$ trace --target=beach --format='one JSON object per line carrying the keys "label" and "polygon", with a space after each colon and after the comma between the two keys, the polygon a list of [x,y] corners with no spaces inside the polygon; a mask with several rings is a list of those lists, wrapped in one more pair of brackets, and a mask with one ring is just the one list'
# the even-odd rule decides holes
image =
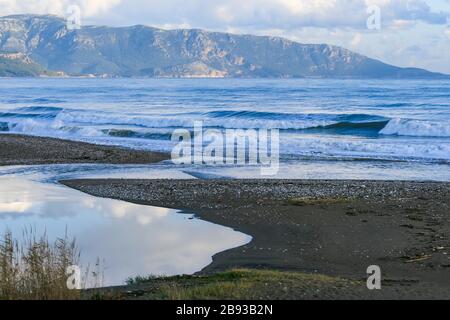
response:
{"label": "beach", "polygon": [[[273,298],[372,298],[389,299],[426,298],[450,298],[450,281],[448,274],[450,267],[450,184],[434,182],[291,180],[162,180],[87,179],[60,181],[65,185],[97,197],[116,199],[139,204],[168,208],[181,209],[187,213],[194,213],[199,219],[232,228],[251,236],[254,240],[244,246],[216,254],[211,264],[197,274],[202,277],[233,269],[270,270],[308,275],[309,286],[294,284],[287,285],[288,292],[274,290]],[[158,162],[169,158],[165,154],[140,151],[54,139],[12,135],[0,135],[0,164],[5,165],[25,165],[67,163],[99,163],[132,164]],[[382,269],[383,291],[370,291],[366,289],[367,267],[377,265]],[[137,286],[141,298],[154,289],[154,282]],[[314,277],[323,275],[341,280],[320,282]],[[129,286],[115,289],[119,293],[133,291]],[[186,285],[191,286],[195,280],[189,280]],[[315,294],[318,287],[322,294]]]}
{"label": "beach", "polygon": [[372,295],[381,298],[449,298],[450,281],[448,277],[450,262],[448,253],[450,228],[449,214],[450,196],[450,184],[426,182],[352,181],[302,181],[244,180],[240,181],[200,180],[181,181],[159,180],[80,180],[61,182],[66,185],[96,196],[112,198],[143,204],[183,209],[187,212],[195,212],[199,218],[236,229],[252,236],[253,240],[249,245],[217,254],[212,264],[204,269],[200,274],[212,274],[216,272],[239,268],[304,272],[312,274],[322,274],[361,282],[359,287],[341,292],[342,297],[351,297],[358,291],[363,297],[369,294],[364,291],[367,268],[372,265],[380,265],[386,286],[383,291]]}
{"label": "beach", "polygon": [[81,163],[133,164],[140,164],[153,163],[169,159],[169,155],[163,153],[138,151],[125,148],[96,145],[80,142],[57,139],[45,137],[38,137],[8,134],[6,135],[0,135],[0,143],[1,147],[0,158],[0,166],[29,165]]}

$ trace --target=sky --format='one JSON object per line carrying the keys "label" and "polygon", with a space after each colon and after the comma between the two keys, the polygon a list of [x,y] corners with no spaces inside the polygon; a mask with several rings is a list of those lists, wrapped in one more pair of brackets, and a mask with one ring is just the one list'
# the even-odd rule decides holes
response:
{"label": "sky", "polygon": [[402,67],[419,67],[434,71],[450,74],[450,0],[0,0],[0,16],[24,13],[67,15],[68,6],[77,5],[81,10],[81,21],[83,25],[94,25],[124,26],[143,24],[167,29],[182,28],[200,28],[215,31],[261,35],[279,36],[303,43],[324,43],[338,45],[359,53]]}

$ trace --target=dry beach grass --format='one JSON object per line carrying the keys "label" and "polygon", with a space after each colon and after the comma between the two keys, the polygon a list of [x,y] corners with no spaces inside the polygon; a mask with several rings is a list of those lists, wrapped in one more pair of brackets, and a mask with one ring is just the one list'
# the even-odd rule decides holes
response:
{"label": "dry beach grass", "polygon": [[67,279],[66,272],[68,267],[79,263],[79,253],[76,246],[75,240],[70,240],[67,236],[50,243],[48,239],[45,235],[41,236],[36,235],[34,231],[28,231],[21,241],[14,238],[11,232],[6,232],[0,242],[0,300],[71,300],[80,298],[80,291],[76,290],[69,290],[67,283]]}

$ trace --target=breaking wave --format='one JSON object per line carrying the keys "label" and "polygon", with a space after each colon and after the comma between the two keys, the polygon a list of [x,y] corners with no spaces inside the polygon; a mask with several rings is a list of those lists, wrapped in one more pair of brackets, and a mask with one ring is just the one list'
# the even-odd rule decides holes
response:
{"label": "breaking wave", "polygon": [[381,130],[380,134],[387,135],[409,136],[426,137],[450,137],[450,124],[447,122],[438,122],[418,120],[398,119],[393,119]]}

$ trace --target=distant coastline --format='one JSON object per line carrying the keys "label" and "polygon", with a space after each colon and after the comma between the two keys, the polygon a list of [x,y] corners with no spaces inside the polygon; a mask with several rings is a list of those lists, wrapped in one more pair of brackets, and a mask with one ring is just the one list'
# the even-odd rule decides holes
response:
{"label": "distant coastline", "polygon": [[[14,15],[0,18],[0,35],[3,40],[0,46],[0,52],[7,51],[24,55],[27,61],[33,61],[34,68],[24,74],[33,76],[54,72],[75,76],[171,78],[296,78],[411,79],[442,79],[450,76],[417,68],[400,68],[353,52],[344,48],[325,44],[303,44],[278,37],[243,35],[205,31],[197,29],[165,30],[140,25],[122,28],[89,26],[76,30],[68,30],[64,19],[56,16],[46,15]],[[41,40],[38,45],[34,45],[30,35],[38,35]],[[13,69],[11,73],[20,76],[25,73]],[[18,59],[8,59],[16,65]],[[23,63],[15,68],[24,69]],[[0,75],[2,75],[2,65],[0,60]]]}

